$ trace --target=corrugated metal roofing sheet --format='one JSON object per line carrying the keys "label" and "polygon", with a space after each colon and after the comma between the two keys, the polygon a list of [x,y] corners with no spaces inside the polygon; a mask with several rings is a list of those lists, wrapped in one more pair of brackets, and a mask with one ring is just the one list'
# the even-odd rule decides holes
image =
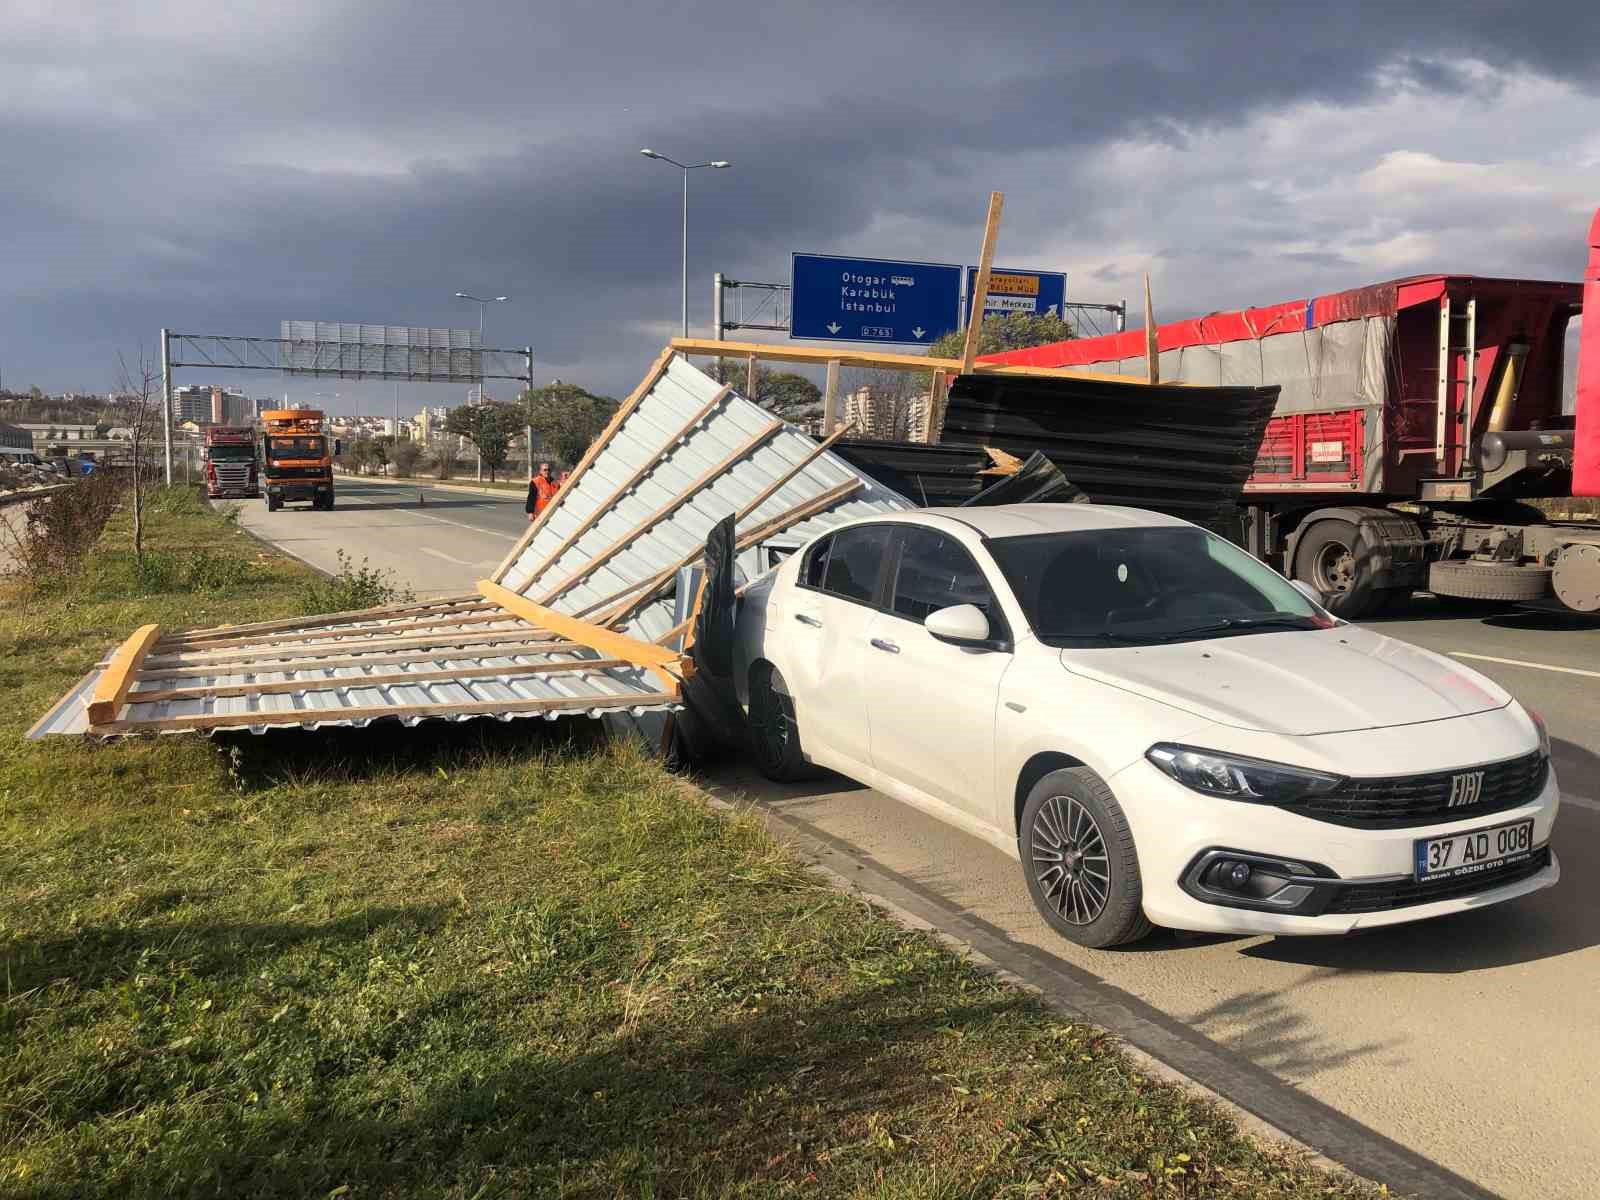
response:
{"label": "corrugated metal roofing sheet", "polygon": [[[780,539],[795,545],[845,520],[911,507],[910,501],[861,473],[830,450],[817,454],[817,442],[680,358],[673,358],[655,383],[615,429],[604,448],[566,490],[498,580],[505,586],[566,613],[592,619],[666,573],[699,558],[712,527],[727,514],[739,513],[738,533],[783,524]],[[623,625],[642,640],[656,640],[674,625],[670,601],[656,601]],[[859,487],[835,501],[826,499],[853,484]]]}

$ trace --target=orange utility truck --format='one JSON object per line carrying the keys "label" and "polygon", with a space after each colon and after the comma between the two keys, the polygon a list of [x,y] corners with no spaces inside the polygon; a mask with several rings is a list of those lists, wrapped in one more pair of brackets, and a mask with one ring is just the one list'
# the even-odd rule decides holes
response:
{"label": "orange utility truck", "polygon": [[263,439],[264,494],[268,511],[277,511],[286,502],[308,501],[315,509],[332,509],[334,502],[332,459],[341,449],[336,441],[330,451],[328,435],[324,431],[324,413],[311,409],[266,410],[262,415]]}

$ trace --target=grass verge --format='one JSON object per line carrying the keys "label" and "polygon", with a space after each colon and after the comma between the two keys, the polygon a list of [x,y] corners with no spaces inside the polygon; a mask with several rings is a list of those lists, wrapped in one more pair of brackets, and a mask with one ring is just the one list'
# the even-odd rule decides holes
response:
{"label": "grass verge", "polygon": [[[311,573],[260,549],[216,515],[171,502],[151,517],[150,547],[180,562],[197,551],[237,561],[238,586],[226,594],[149,588],[114,548],[98,554],[72,588],[44,596],[13,589],[0,608],[0,740],[0,1195],[40,1197],[686,1195],[1355,1197],[1367,1189],[1247,1141],[1215,1110],[1132,1071],[1105,1034],[1065,1020],[814,880],[749,817],[721,817],[641,753],[596,741],[592,723],[513,722],[92,744],[18,741],[27,724],[136,623],[211,624],[293,614]],[[119,514],[102,548],[126,539]]]}

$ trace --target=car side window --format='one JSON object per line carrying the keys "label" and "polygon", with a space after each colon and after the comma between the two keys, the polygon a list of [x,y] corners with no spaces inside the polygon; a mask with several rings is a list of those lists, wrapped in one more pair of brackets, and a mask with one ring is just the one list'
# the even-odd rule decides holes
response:
{"label": "car side window", "polygon": [[807,563],[802,577],[805,585],[848,600],[869,604],[875,600],[889,544],[889,530],[885,525],[851,527],[834,534],[824,556],[815,553]]}
{"label": "car side window", "polygon": [[920,623],[932,612],[950,606],[971,604],[979,608],[988,619],[993,637],[1006,637],[1005,621],[989,583],[969,551],[955,539],[934,529],[922,527],[906,527],[901,530],[902,540],[892,595],[892,610],[895,614]]}
{"label": "car side window", "polygon": [[829,553],[834,539],[830,536],[821,539],[807,551],[799,573],[799,586],[821,590],[826,570]]}

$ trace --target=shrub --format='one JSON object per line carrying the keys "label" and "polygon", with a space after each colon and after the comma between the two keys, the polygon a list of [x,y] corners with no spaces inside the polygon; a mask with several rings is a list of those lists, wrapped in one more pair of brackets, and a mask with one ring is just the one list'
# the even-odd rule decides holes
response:
{"label": "shrub", "polygon": [[392,572],[369,567],[364,556],[359,566],[341,549],[337,553],[339,571],[330,579],[317,578],[308,582],[301,597],[301,607],[304,614],[313,615],[373,607],[391,603],[409,601],[415,597],[413,592],[397,585]]}
{"label": "shrub", "polygon": [[6,538],[13,562],[11,573],[28,581],[35,589],[50,584],[73,571],[93,546],[122,496],[128,482],[121,472],[96,471],[78,480],[73,486],[29,503],[26,521],[0,522],[0,537]]}
{"label": "shrub", "polygon": [[193,592],[217,594],[237,590],[249,578],[250,564],[243,559],[230,554],[216,554],[203,548],[191,552],[183,561],[180,578],[184,589]]}

